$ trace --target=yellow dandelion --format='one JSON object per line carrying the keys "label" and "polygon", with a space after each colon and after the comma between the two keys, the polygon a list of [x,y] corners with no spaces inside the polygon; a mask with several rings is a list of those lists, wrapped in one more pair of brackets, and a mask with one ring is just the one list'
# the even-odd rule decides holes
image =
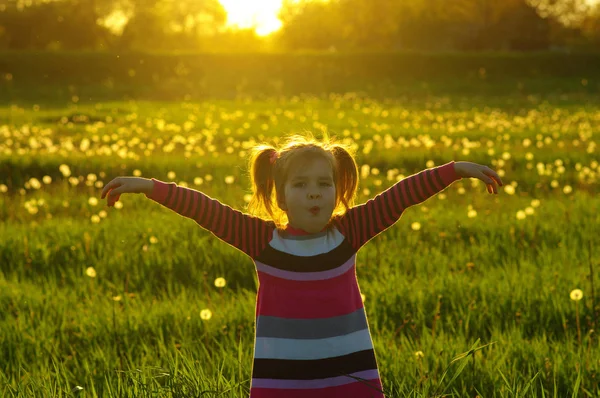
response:
{"label": "yellow dandelion", "polygon": [[65,164],[61,164],[59,167],[59,170],[65,178],[71,176],[71,171],[69,166]]}
{"label": "yellow dandelion", "polygon": [[133,172],[133,175],[137,177],[139,177],[143,174],[142,173],[139,169],[135,169]]}
{"label": "yellow dandelion", "polygon": [[226,176],[225,179],[225,183],[230,185],[234,183],[234,177],[232,176]]}
{"label": "yellow dandelion", "polygon": [[525,213],[528,215],[533,215],[535,212],[534,208],[530,206],[529,206],[525,209]]}
{"label": "yellow dandelion", "polygon": [[550,184],[552,188],[557,188],[559,186],[559,182],[556,180],[552,180]]}
{"label": "yellow dandelion", "polygon": [[421,224],[418,222],[414,222],[411,224],[411,228],[416,231],[421,229]]}
{"label": "yellow dandelion", "polygon": [[571,300],[576,301],[582,300],[583,294],[582,290],[578,289],[575,289],[570,292],[570,296]]}
{"label": "yellow dandelion", "polygon": [[245,194],[243,198],[244,202],[248,203],[250,202],[252,198],[252,194]]}
{"label": "yellow dandelion", "polygon": [[118,296],[114,296],[111,298],[115,301],[121,301],[122,297],[121,295],[116,295]]}
{"label": "yellow dandelion", "polygon": [[477,215],[477,211],[472,209],[468,211],[468,217],[471,218],[475,218]]}
{"label": "yellow dandelion", "polygon": [[213,176],[209,174],[205,175],[205,180],[210,182],[211,181],[213,180]]}
{"label": "yellow dandelion", "polygon": [[571,186],[569,185],[565,185],[563,188],[563,190],[564,194],[568,194],[572,192],[573,190]]}
{"label": "yellow dandelion", "polygon": [[49,184],[53,181],[52,180],[51,176],[46,175],[46,176],[43,177],[42,180],[44,184]]}
{"label": "yellow dandelion", "polygon": [[96,206],[98,203],[98,199],[95,197],[90,197],[88,200],[89,205],[94,206]]}
{"label": "yellow dandelion", "polygon": [[100,221],[100,217],[97,215],[95,214],[91,216],[91,222],[94,223],[99,223]]}
{"label": "yellow dandelion", "polygon": [[30,186],[34,189],[36,189],[36,190],[41,188],[41,184],[39,180],[35,178],[31,178],[29,181]]}
{"label": "yellow dandelion", "polygon": [[457,191],[459,193],[457,194],[463,195],[467,192],[466,191],[464,187],[459,187]]}
{"label": "yellow dandelion", "polygon": [[364,188],[362,192],[363,192],[363,195],[368,196],[370,195],[370,190],[368,188]]}
{"label": "yellow dandelion", "polygon": [[539,207],[540,205],[540,200],[536,199],[533,199],[531,202],[531,206],[535,208]]}
{"label": "yellow dandelion", "polygon": [[90,277],[91,278],[95,278],[97,274],[96,273],[95,269],[92,267],[88,267],[86,270],[86,275]]}
{"label": "yellow dandelion", "polygon": [[194,184],[197,185],[202,185],[203,181],[204,180],[200,177],[196,177],[195,179],[194,177]]}
{"label": "yellow dandelion", "polygon": [[8,187],[4,184],[0,184],[0,192],[2,193],[6,193],[8,191]]}
{"label": "yellow dandelion", "polygon": [[208,309],[204,309],[200,311],[200,316],[202,320],[210,320],[212,316],[212,312]]}
{"label": "yellow dandelion", "polygon": [[167,174],[167,178],[172,180],[173,179],[176,177],[176,173],[172,171],[169,171]]}
{"label": "yellow dandelion", "polygon": [[101,210],[98,214],[99,217],[102,218],[106,218],[107,216],[107,212],[105,210]]}
{"label": "yellow dandelion", "polygon": [[416,359],[419,360],[423,358],[424,357],[424,353],[421,351],[416,351],[414,354]]}
{"label": "yellow dandelion", "polygon": [[117,201],[116,203],[115,201],[114,208],[119,209],[121,209],[123,207],[123,203],[121,201]]}
{"label": "yellow dandelion", "polygon": [[220,277],[219,277],[215,279],[214,284],[216,287],[221,288],[225,286],[226,284],[226,280],[224,278]]}
{"label": "yellow dandelion", "polygon": [[516,217],[518,220],[522,220],[526,218],[526,213],[524,211],[520,210],[519,210],[516,215]]}
{"label": "yellow dandelion", "polygon": [[149,240],[151,244],[155,244],[159,241],[158,240],[155,236],[151,236],[149,239]]}
{"label": "yellow dandelion", "polygon": [[509,195],[514,195],[515,193],[515,189],[513,185],[505,185],[504,188],[504,192]]}

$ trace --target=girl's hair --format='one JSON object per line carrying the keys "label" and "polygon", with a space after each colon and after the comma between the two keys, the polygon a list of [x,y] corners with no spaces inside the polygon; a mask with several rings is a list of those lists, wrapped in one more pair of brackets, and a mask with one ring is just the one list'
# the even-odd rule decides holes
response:
{"label": "girl's hair", "polygon": [[332,168],[336,192],[336,199],[332,217],[343,215],[353,205],[358,186],[358,168],[353,156],[351,147],[343,144],[336,143],[326,133],[322,141],[316,140],[311,133],[306,133],[306,136],[295,134],[287,137],[287,139],[279,149],[267,144],[261,144],[254,147],[250,156],[249,165],[250,178],[252,186],[252,196],[248,206],[248,212],[253,215],[274,221],[278,228],[283,228],[287,220],[287,213],[279,208],[277,200],[277,194],[282,199],[281,195],[284,191],[284,186],[292,166],[299,160],[321,156],[329,162]]}

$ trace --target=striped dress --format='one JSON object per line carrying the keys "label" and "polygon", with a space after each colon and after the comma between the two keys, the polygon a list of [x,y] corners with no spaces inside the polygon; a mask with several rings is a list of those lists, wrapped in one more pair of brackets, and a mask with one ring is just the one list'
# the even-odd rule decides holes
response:
{"label": "striped dress", "polygon": [[424,170],[402,180],[367,202],[349,209],[343,216],[336,217],[321,232],[312,234],[288,226],[284,229],[277,229],[274,223],[240,212],[198,191],[154,179],[154,189],[147,197],[184,216],[192,219],[215,236],[249,255],[254,261],[259,283],[256,305],[256,326],[250,398],[287,398],[384,397],[378,368],[364,306],[356,276],[356,253],[369,240],[395,223],[406,208],[424,201],[460,178],[454,170],[454,161],[444,165]]}

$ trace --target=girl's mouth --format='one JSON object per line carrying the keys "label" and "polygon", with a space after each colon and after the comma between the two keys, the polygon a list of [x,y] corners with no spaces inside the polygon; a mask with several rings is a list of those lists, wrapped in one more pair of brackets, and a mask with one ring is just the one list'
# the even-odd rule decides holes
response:
{"label": "girl's mouth", "polygon": [[320,210],[320,208],[316,206],[309,209],[309,211],[314,215],[318,214]]}

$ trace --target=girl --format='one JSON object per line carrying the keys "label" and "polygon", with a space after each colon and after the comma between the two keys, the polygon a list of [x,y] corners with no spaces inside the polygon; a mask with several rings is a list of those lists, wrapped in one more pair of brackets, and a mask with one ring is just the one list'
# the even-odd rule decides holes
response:
{"label": "girl", "polygon": [[402,180],[364,204],[352,206],[358,184],[358,166],[347,148],[328,139],[320,142],[311,137],[291,136],[279,150],[264,144],[254,149],[249,164],[253,195],[246,215],[198,191],[154,179],[119,177],[112,180],[104,188],[101,195],[112,207],[122,193],[143,193],[149,198],[196,222],[216,236],[250,256],[255,264],[259,282],[256,306],[256,325],[250,398],[284,398],[384,397],[371,337],[356,275],[356,254],[365,243],[395,223],[407,208],[422,202],[461,178],[477,178],[486,183],[488,192],[497,194],[496,184],[503,185],[499,176],[488,167],[468,162],[454,162],[424,170]]}

